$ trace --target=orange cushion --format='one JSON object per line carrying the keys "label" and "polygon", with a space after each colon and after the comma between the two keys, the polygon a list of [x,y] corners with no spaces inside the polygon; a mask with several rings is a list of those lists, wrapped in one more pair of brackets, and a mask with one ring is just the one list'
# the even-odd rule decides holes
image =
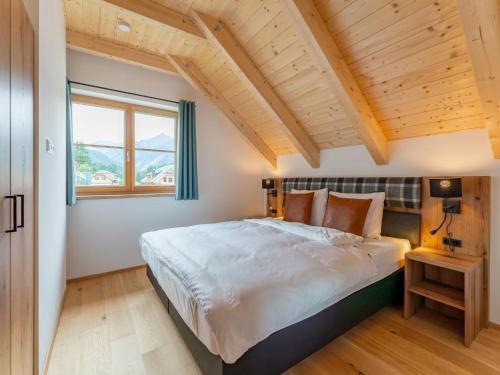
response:
{"label": "orange cushion", "polygon": [[287,194],[286,197],[285,211],[283,220],[291,222],[298,222],[306,224],[310,224],[311,215],[313,198],[314,198],[314,191],[309,193],[299,194]]}
{"label": "orange cushion", "polygon": [[361,236],[366,218],[372,199],[341,198],[330,194],[327,204],[327,206],[323,220],[323,226],[328,227]]}

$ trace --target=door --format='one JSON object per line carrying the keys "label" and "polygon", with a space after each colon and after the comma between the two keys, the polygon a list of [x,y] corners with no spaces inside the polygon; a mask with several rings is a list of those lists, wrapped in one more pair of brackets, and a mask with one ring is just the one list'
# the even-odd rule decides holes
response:
{"label": "door", "polygon": [[11,234],[11,373],[16,375],[33,374],[34,273],[33,190],[33,122],[34,40],[34,32],[21,0],[11,0],[11,158],[11,191],[17,201],[17,232]]}
{"label": "door", "polygon": [[10,1],[0,1],[0,115],[0,374],[10,374],[10,234],[5,232],[12,226],[11,217],[11,199],[5,197],[10,196]]}

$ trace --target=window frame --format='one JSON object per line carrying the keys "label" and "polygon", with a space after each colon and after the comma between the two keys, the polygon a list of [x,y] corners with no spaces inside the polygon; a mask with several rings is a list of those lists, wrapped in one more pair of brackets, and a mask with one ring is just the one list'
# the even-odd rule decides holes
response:
{"label": "window frame", "polygon": [[[174,139],[175,149],[172,151],[160,151],[163,152],[174,153],[174,158],[175,164],[177,159],[177,128],[178,114],[177,112],[135,104],[77,94],[72,94],[72,103],[108,108],[119,109],[124,111],[124,171],[124,186],[75,186],[77,197],[104,196],[135,195],[168,194],[175,194],[176,188],[176,182],[172,185],[136,185],[135,180],[136,175],[135,166],[135,112],[157,116],[168,117],[174,119]],[[73,141],[73,148],[75,144]]]}

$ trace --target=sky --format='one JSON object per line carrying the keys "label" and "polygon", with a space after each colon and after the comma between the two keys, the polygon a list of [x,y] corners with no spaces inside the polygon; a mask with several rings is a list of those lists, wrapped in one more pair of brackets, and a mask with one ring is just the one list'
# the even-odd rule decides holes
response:
{"label": "sky", "polygon": [[[109,145],[124,145],[124,111],[120,109],[108,108],[94,106],[77,103],[73,103],[73,132],[74,142],[90,144],[95,143]],[[166,134],[173,138],[175,135],[175,121],[169,118],[136,112],[135,115],[135,137],[136,141],[151,138],[162,133]]]}
{"label": "sky", "polygon": [[175,137],[175,120],[169,118],[157,116],[153,116],[149,114],[135,113],[135,142],[145,139],[151,138],[159,134],[163,133],[169,136],[174,139]]}

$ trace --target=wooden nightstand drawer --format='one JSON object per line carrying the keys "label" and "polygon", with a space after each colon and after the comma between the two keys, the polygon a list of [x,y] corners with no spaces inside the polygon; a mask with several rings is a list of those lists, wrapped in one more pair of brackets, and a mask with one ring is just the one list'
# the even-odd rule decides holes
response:
{"label": "wooden nightstand drawer", "polygon": [[[480,331],[481,327],[482,295],[482,257],[460,256],[444,251],[428,248],[419,248],[406,254],[405,279],[405,308],[404,315],[407,320],[415,313],[422,297],[456,309],[463,311],[465,330],[464,345],[469,346]],[[452,286],[426,278],[425,266],[437,267],[446,270],[451,274],[455,273],[461,287]]]}

